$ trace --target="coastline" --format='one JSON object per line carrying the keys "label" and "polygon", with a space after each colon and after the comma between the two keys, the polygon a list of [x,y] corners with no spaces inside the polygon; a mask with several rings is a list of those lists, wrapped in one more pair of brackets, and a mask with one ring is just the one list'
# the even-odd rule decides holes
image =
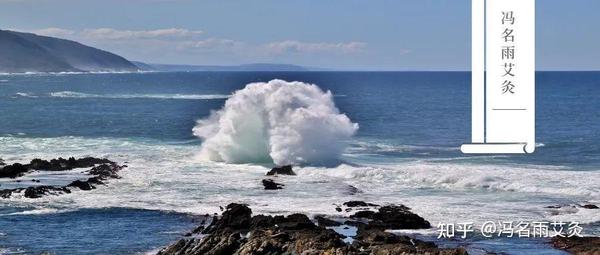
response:
{"label": "coastline", "polygon": [[[354,200],[332,205],[329,214],[311,214],[293,213],[283,217],[276,214],[252,216],[251,209],[245,205],[233,204],[221,208],[222,212],[221,216],[211,216],[198,212],[191,214],[202,219],[199,225],[175,242],[148,252],[154,254],[280,254],[284,253],[313,254],[397,254],[403,252],[413,254],[481,254],[489,254],[497,251],[476,248],[477,241],[469,239],[458,240],[446,239],[437,239],[430,233],[436,231],[435,226],[420,216],[411,212],[407,206],[386,203],[378,204]],[[75,168],[80,169],[100,163],[116,164],[108,159],[85,158],[64,160],[60,159],[48,161],[35,159],[23,167],[19,164],[8,164],[2,160],[7,179],[20,175],[26,175],[34,169],[56,171],[64,171]],[[600,248],[599,237],[587,237],[585,238],[562,238],[542,239],[537,245],[552,247],[574,254],[596,254]],[[288,183],[297,177],[290,166],[272,169],[264,175],[263,184],[265,192],[286,192],[286,186],[279,182]],[[111,184],[88,180],[88,182],[80,182],[76,180],[64,187],[42,190],[34,196],[25,195],[25,199],[35,199],[44,196],[61,196],[66,193],[61,189],[72,188],[80,189],[85,191],[95,189],[91,184]],[[121,167],[105,172],[99,172],[96,178],[117,178],[116,173]],[[345,188],[352,196],[363,192],[351,185]],[[229,240],[232,231],[238,233],[247,238]],[[264,180],[270,180],[280,186],[273,191]],[[599,207],[590,204],[580,206],[593,210]],[[230,222],[247,222],[242,226],[232,226]],[[229,239],[227,248],[221,247],[224,241]],[[559,210],[569,205],[551,207]],[[22,171],[7,171],[16,167]],[[227,253],[220,253],[219,249],[227,249]],[[24,189],[10,191],[18,194]],[[269,243],[268,247],[264,248],[264,243]],[[281,227],[286,224],[292,227]],[[254,236],[250,233],[261,233]]]}

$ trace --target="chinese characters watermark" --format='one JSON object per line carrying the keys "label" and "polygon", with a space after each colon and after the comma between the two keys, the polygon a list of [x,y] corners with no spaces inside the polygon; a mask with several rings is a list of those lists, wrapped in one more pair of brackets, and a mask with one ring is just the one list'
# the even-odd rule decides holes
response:
{"label": "chinese characters watermark", "polygon": [[539,238],[562,237],[581,237],[583,229],[578,222],[558,222],[538,221],[530,222],[518,221],[520,222],[506,221],[502,222],[486,221],[477,230],[472,222],[450,223],[440,223],[437,225],[438,231],[438,239],[445,238],[460,238],[464,239],[476,233],[486,238],[501,237],[514,238],[512,237],[523,238]]}
{"label": "chinese characters watermark", "polygon": [[513,61],[515,60],[515,31],[514,27],[516,20],[515,16],[513,11],[502,11],[502,25],[504,25],[504,30],[502,33],[501,38],[503,41],[504,45],[501,50],[505,74],[501,77],[504,77],[504,81],[501,86],[501,90],[502,94],[515,94],[516,85],[512,79],[516,76],[513,72],[513,68],[515,65]]}

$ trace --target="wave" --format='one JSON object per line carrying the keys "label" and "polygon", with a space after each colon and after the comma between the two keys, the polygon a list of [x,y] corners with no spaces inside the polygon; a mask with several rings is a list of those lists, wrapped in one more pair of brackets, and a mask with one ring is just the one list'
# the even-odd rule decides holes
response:
{"label": "wave", "polygon": [[[18,198],[0,201],[0,207],[6,202],[9,206],[40,209],[24,213],[59,213],[64,210],[90,208],[124,207],[195,214],[220,213],[219,207],[232,202],[247,203],[258,214],[282,213],[335,214],[334,205],[351,200],[364,200],[376,203],[396,203],[406,205],[431,222],[483,222],[487,221],[559,219],[566,221],[597,222],[599,215],[593,210],[581,209],[573,213],[551,215],[546,206],[565,204],[600,203],[600,187],[596,184],[600,176],[600,171],[571,171],[560,167],[525,165],[501,165],[478,163],[430,162],[423,160],[411,160],[386,164],[341,165],[334,168],[326,168],[314,166],[295,167],[296,177],[279,177],[279,181],[285,184],[285,192],[273,193],[264,191],[261,181],[268,170],[265,166],[250,164],[229,164],[217,162],[195,160],[198,148],[195,144],[174,144],[153,140],[126,138],[93,138],[71,137],[35,138],[25,137],[0,137],[0,157],[7,162],[27,162],[34,158],[54,158],[60,156],[90,156],[105,157],[128,165],[127,171],[123,171],[121,179],[111,180],[109,185],[90,192],[75,192],[61,196],[50,196],[35,200]],[[348,190],[349,184],[362,192],[349,195]]]}
{"label": "wave", "polygon": [[447,163],[431,162],[419,160],[393,165],[373,165],[356,167],[347,165],[342,165],[327,174],[345,178],[370,182],[374,181],[406,185],[416,188],[438,188],[461,191],[470,190],[533,193],[539,193],[561,195],[569,195],[587,197],[600,200],[600,188],[594,182],[600,178],[600,171],[573,171],[550,166],[500,165]]}
{"label": "wave", "polygon": [[70,91],[61,91],[59,92],[51,92],[49,97],[66,98],[98,98],[121,99],[134,99],[138,98],[159,99],[173,99],[196,100],[204,100],[221,99],[225,99],[230,97],[230,95],[218,94],[93,94]]}
{"label": "wave", "polygon": [[15,93],[16,96],[23,97],[32,98],[36,98],[39,96],[34,95],[34,94],[22,92]]}
{"label": "wave", "polygon": [[249,83],[245,88],[235,92],[232,97],[227,100],[224,107],[207,118],[199,120],[193,130],[194,134],[204,140],[201,148],[200,157],[207,160],[234,163],[272,162],[278,165],[297,164],[328,164],[337,160],[346,146],[346,141],[358,130],[358,124],[351,122],[349,118],[335,107],[331,91],[323,92],[317,85],[298,82],[288,82],[281,80],[273,80],[266,83]]}
{"label": "wave", "polygon": [[381,141],[357,141],[350,144],[351,146],[348,150],[353,153],[384,153],[397,152],[401,153],[406,152],[417,152],[440,151],[449,152],[456,151],[460,151],[460,148],[458,146],[452,147],[434,146],[412,145],[393,144]]}
{"label": "wave", "polygon": [[0,76],[51,76],[72,75],[95,74],[125,74],[148,73],[153,73],[157,71],[147,71],[139,70],[137,71],[90,71],[68,72],[70,71],[64,72],[22,72],[12,73],[0,72]]}
{"label": "wave", "polygon": [[52,214],[65,213],[75,211],[74,209],[68,209],[62,210],[54,208],[38,208],[40,209],[35,209],[24,211],[16,212],[5,214],[0,215],[1,216],[24,215],[39,215]]}

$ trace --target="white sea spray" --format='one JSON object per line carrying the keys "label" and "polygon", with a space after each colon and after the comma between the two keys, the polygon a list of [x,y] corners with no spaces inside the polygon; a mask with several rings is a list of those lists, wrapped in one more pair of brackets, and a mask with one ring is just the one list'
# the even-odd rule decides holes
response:
{"label": "white sea spray", "polygon": [[200,154],[201,159],[231,163],[243,163],[272,162],[278,165],[295,164],[312,164],[317,165],[328,164],[337,160],[346,146],[348,141],[358,129],[358,124],[354,123],[337,109],[330,91],[325,92],[315,85],[299,82],[288,82],[281,80],[273,80],[266,83],[253,83],[236,92],[226,102],[224,107],[220,110],[212,113],[208,118],[199,120],[193,130],[194,134],[204,140]]}

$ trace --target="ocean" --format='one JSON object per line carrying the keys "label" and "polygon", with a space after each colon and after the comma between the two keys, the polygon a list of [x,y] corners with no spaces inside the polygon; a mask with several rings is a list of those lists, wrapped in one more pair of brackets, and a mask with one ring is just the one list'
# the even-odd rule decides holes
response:
{"label": "ocean", "polygon": [[[489,221],[578,221],[587,235],[600,235],[600,214],[597,210],[571,207],[556,210],[547,206],[600,203],[600,72],[537,72],[537,151],[531,155],[466,156],[458,148],[470,140],[470,72],[158,72],[152,73],[94,74],[48,74],[0,75],[0,157],[7,163],[26,162],[34,158],[80,157],[85,156],[104,157],[129,166],[120,173],[122,177],[92,191],[77,191],[70,194],[33,199],[20,198],[0,199],[0,254],[35,254],[46,251],[55,254],[124,254],[147,253],[178,239],[197,225],[204,214],[220,213],[219,207],[232,202],[248,203],[255,213],[282,214],[297,212],[312,214],[335,214],[335,205],[350,200],[404,204],[432,223],[434,229],[407,233],[447,246],[464,245],[474,254],[490,251],[512,254],[564,254],[550,247],[545,239],[489,238],[475,235],[466,239],[437,240],[437,223],[473,222],[477,225]],[[233,93],[254,82],[267,82],[274,79],[314,84],[324,91],[330,91],[336,108],[359,126],[352,137],[345,137],[339,161],[332,165],[305,163],[294,169],[299,176],[281,178],[286,188],[278,191],[264,191],[261,181],[274,162],[252,157],[237,157],[234,163],[202,160],[203,141],[194,128],[224,106]],[[60,176],[40,173],[35,178],[55,185],[65,178],[77,176],[77,172],[67,172]],[[235,143],[241,146],[255,146],[261,137],[252,136]],[[285,146],[301,146],[284,140],[280,162],[286,162]],[[0,189],[22,185],[8,180],[0,180]],[[325,155],[337,146],[326,146],[314,156]],[[319,142],[320,129],[307,141]],[[348,192],[349,185],[359,189],[358,193]]]}

